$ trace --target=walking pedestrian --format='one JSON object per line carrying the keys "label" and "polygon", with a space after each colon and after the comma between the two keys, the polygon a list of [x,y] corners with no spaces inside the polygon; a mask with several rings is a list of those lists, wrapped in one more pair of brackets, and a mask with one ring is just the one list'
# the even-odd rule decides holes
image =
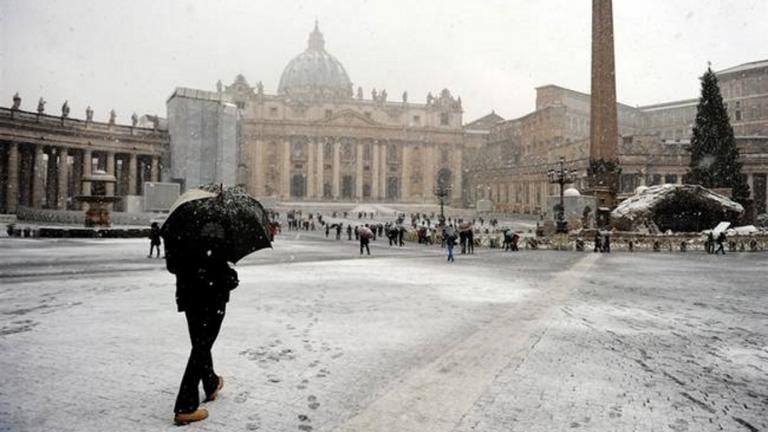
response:
{"label": "walking pedestrian", "polygon": [[606,232],[602,239],[602,252],[606,253],[610,253],[611,252],[610,239],[610,233]]}
{"label": "walking pedestrian", "polygon": [[151,224],[149,236],[150,240],[150,249],[149,254],[146,258],[152,258],[153,252],[156,248],[156,257],[160,258],[161,232],[158,222],[152,222]]}
{"label": "walking pedestrian", "polygon": [[448,253],[447,261],[451,263],[455,261],[453,253],[453,250],[456,243],[456,237],[453,235],[448,235],[446,241],[446,242]]}
{"label": "walking pedestrian", "polygon": [[726,241],[726,233],[721,231],[718,236],[716,241],[717,241],[718,248],[717,249],[713,254],[717,254],[721,251],[724,256],[725,252],[724,245]]}
{"label": "walking pedestrian", "polygon": [[[185,313],[192,347],[174,407],[174,421],[178,426],[205,419],[208,415],[207,410],[199,408],[199,385],[201,381],[206,395],[205,401],[214,401],[224,384],[223,378],[214,372],[211,350],[218,335],[225,313],[226,304],[230,297],[230,291],[236,288],[239,283],[237,272],[231,268],[224,257],[224,249],[213,235],[206,243],[212,246],[206,251],[171,251],[166,248],[166,261],[167,269],[176,276],[176,299],[178,311]],[[207,227],[212,234],[221,231],[214,226]]]}
{"label": "walking pedestrian", "polygon": [[714,236],[712,231],[710,231],[707,236],[707,239],[705,243],[705,249],[708,254],[710,254],[714,253],[714,249],[715,241]]}
{"label": "walking pedestrian", "polygon": [[594,251],[592,251],[596,253],[602,251],[601,239],[601,235],[599,230],[597,230],[595,234],[594,241]]}
{"label": "walking pedestrian", "polygon": [[358,231],[358,235],[360,243],[360,254],[363,255],[364,248],[369,256],[370,254],[370,250],[369,245],[370,239],[373,237],[372,232],[367,226],[361,227]]}
{"label": "walking pedestrian", "polygon": [[472,229],[471,229],[466,232],[467,237],[467,250],[468,254],[474,254],[474,233]]}

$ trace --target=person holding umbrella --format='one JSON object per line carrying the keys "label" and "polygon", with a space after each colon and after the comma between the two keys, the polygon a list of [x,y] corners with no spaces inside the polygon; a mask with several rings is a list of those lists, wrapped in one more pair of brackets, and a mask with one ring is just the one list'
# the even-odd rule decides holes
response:
{"label": "person holding umbrella", "polygon": [[250,253],[271,246],[271,236],[268,217],[262,206],[254,199],[237,188],[224,188],[220,186],[210,186],[185,192],[174,204],[161,230],[165,245],[167,270],[176,275],[176,301],[178,311],[185,314],[192,347],[174,407],[174,424],[183,425],[208,418],[208,411],[199,407],[199,386],[201,382],[206,395],[205,402],[214,401],[224,385],[224,379],[214,372],[211,350],[220,330],[231,291],[239,285],[238,273],[230,266]]}
{"label": "person holding umbrella", "polygon": [[370,256],[370,250],[369,245],[370,239],[374,237],[373,233],[367,224],[366,225],[358,229],[358,232],[360,244],[360,254],[363,255],[364,248]]}

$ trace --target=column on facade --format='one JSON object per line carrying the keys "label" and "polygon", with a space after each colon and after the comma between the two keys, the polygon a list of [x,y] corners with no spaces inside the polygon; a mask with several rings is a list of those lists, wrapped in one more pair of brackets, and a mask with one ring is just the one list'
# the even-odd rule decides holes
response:
{"label": "column on facade", "polygon": [[130,153],[128,160],[128,172],[127,176],[128,180],[128,195],[136,195],[137,191],[137,155],[134,153]]}
{"label": "column on facade", "polygon": [[41,145],[35,145],[35,152],[33,164],[34,168],[33,169],[32,207],[37,208],[41,208],[45,191],[44,188],[45,163],[44,156],[44,147]]}
{"label": "column on facade", "polygon": [[356,148],[356,161],[355,165],[356,169],[355,180],[355,196],[359,199],[363,199],[363,150],[364,144],[359,142],[358,141]]}
{"label": "column on facade", "polygon": [[388,146],[383,142],[380,147],[380,194],[381,198],[386,198],[387,183],[388,173],[387,150]]}
{"label": "column on facade", "polygon": [[5,207],[7,213],[15,213],[16,211],[19,200],[19,153],[18,144],[15,142],[10,142],[7,144],[8,148],[8,161],[6,199]]}
{"label": "column on facade", "polygon": [[452,186],[452,199],[455,203],[460,200],[462,195],[462,183],[463,179],[462,166],[462,160],[463,156],[461,148],[457,147],[450,152],[451,156]]}
{"label": "column on facade", "polygon": [[316,184],[317,190],[317,199],[324,199],[324,149],[323,142],[319,140],[313,144],[316,148],[316,162],[317,180]]}
{"label": "column on facade", "polygon": [[63,210],[67,209],[68,191],[68,159],[69,155],[67,147],[62,147],[59,151],[59,158],[57,166],[58,168],[58,187],[56,208]]}
{"label": "column on facade", "polygon": [[408,201],[410,197],[410,175],[411,155],[410,148],[405,142],[402,147],[401,179],[400,196],[401,201]]}
{"label": "column on facade", "polygon": [[151,181],[154,182],[158,182],[160,181],[159,170],[159,158],[156,156],[152,156],[151,161]]}
{"label": "column on facade", "polygon": [[290,141],[285,141],[283,145],[282,152],[282,157],[280,173],[281,173],[281,182],[280,180],[281,187],[280,196],[286,198],[290,198],[291,194],[290,186],[291,184],[290,179],[291,165],[290,167],[291,149],[291,145]]}
{"label": "column on facade", "polygon": [[380,172],[380,167],[379,165],[380,161],[379,146],[378,142],[374,142],[371,144],[372,158],[372,166],[371,170],[372,175],[371,196],[372,200],[376,200],[380,199],[379,189],[380,179],[379,180]]}
{"label": "column on facade", "polygon": [[427,144],[425,148],[425,160],[423,178],[423,187],[424,189],[423,194],[425,201],[430,201],[434,195],[434,191],[436,178],[436,149],[434,144]]}
{"label": "column on facade", "polygon": [[337,200],[340,196],[340,143],[337,141],[333,143],[333,156],[332,179],[333,183],[332,188],[333,198]]}
{"label": "column on facade", "polygon": [[316,189],[315,160],[316,156],[315,147],[312,142],[307,142],[308,152],[308,157],[306,165],[307,179],[307,189],[305,194],[307,198],[312,197],[316,197]]}
{"label": "column on facade", "polygon": [[250,155],[251,182],[253,187],[252,191],[253,195],[258,196],[265,194],[265,161],[263,149],[264,147],[264,142],[260,139],[255,142],[253,154]]}

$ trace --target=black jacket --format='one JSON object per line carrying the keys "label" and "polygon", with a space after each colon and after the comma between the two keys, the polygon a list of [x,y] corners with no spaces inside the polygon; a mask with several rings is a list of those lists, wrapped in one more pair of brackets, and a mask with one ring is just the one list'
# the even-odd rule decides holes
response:
{"label": "black jacket", "polygon": [[179,312],[200,307],[223,305],[229,301],[230,291],[238,286],[239,282],[237,272],[229,266],[226,260],[219,258],[217,253],[209,253],[173,252],[166,250],[166,261],[167,269],[176,276],[176,301]]}

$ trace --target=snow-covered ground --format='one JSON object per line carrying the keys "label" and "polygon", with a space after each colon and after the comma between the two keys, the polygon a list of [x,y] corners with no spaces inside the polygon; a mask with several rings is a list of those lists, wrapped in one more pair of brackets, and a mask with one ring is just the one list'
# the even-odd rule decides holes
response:
{"label": "snow-covered ground", "polygon": [[[581,429],[604,431],[656,430],[743,431],[768,429],[768,275],[763,254],[599,254],[566,252],[481,250],[447,265],[442,249],[409,244],[402,248],[387,248],[382,240],[372,243],[372,256],[361,257],[356,242],[328,240],[319,232],[281,235],[273,250],[257,252],[238,265],[241,284],[233,293],[214,353],[215,369],[226,378],[221,398],[207,405],[210,419],[186,427],[192,431],[543,431]],[[149,245],[143,240],[32,240],[3,238],[0,249],[0,431],[141,431],[172,430],[172,407],[189,348],[184,318],[174,310],[174,278],[164,270],[164,260],[145,258]]]}

